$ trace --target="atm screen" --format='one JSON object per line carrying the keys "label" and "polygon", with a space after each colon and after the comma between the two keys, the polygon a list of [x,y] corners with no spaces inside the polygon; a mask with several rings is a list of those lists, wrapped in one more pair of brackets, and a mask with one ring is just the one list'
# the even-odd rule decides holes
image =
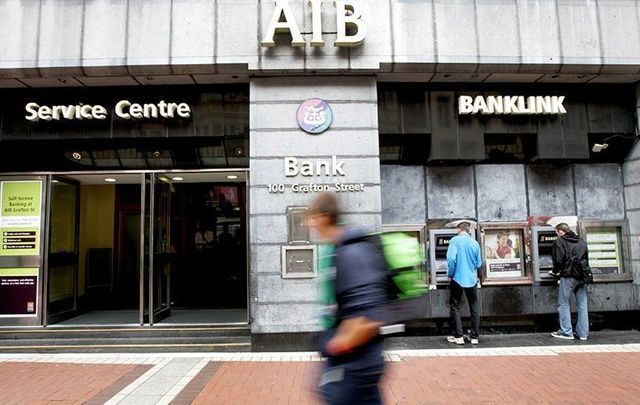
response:
{"label": "atm screen", "polygon": [[552,249],[553,245],[557,238],[557,236],[554,231],[549,231],[545,232],[540,232],[538,235],[538,245],[539,267],[542,270],[550,270],[553,268],[552,255]]}
{"label": "atm screen", "polygon": [[435,242],[435,256],[436,260],[446,260],[446,255],[447,251],[450,241],[455,235],[437,235]]}
{"label": "atm screen", "polygon": [[553,243],[557,240],[557,236],[554,232],[548,231],[550,232],[540,232],[538,235],[538,242],[539,246],[548,245],[553,245]]}

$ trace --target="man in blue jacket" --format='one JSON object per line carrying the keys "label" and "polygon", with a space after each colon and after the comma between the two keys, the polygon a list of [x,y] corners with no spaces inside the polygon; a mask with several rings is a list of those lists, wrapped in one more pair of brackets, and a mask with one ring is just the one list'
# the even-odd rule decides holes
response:
{"label": "man in blue jacket", "polygon": [[321,340],[321,352],[327,359],[320,383],[320,393],[329,404],[381,404],[381,397],[378,385],[383,373],[383,340],[378,331],[384,323],[384,311],[387,300],[387,270],[382,250],[373,243],[362,230],[344,228],[339,223],[339,208],[335,195],[323,192],[310,204],[308,223],[315,230],[322,241],[334,247],[332,257],[328,261],[335,272],[324,270],[321,276],[325,283],[324,322],[326,329]]}
{"label": "man in blue jacket", "polygon": [[460,313],[460,307],[463,291],[467,298],[471,317],[471,333],[469,337],[471,344],[478,344],[480,315],[478,306],[477,293],[478,278],[477,271],[483,265],[479,243],[469,234],[470,222],[460,222],[457,227],[458,235],[451,239],[447,252],[448,275],[450,282],[450,313],[452,333],[447,339],[450,343],[464,345],[464,341]]}

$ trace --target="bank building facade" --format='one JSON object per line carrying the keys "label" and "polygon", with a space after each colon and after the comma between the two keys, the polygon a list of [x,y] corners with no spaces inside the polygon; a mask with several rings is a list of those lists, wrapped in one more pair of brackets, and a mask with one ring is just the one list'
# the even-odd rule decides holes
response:
{"label": "bank building facade", "polygon": [[8,0],[0,5],[0,331],[19,340],[45,336],[42,346],[95,335],[106,345],[130,337],[131,347],[168,343],[176,350],[309,348],[309,339],[317,329],[316,242],[303,225],[308,203],[320,191],[336,191],[344,205],[344,221],[376,231],[398,230],[418,237],[423,248],[430,292],[422,297],[410,328],[416,333],[446,333],[448,308],[445,250],[459,220],[470,221],[483,252],[481,314],[485,331],[551,331],[557,316],[557,284],[548,275],[554,224],[565,221],[588,242],[595,283],[588,288],[592,329],[638,327],[640,292],[640,150],[636,145],[640,54],[640,5],[635,1],[331,0]]}

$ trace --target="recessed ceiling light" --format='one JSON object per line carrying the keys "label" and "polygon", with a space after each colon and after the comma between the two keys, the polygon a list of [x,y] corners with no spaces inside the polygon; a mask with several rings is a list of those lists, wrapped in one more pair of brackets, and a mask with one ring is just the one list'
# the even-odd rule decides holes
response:
{"label": "recessed ceiling light", "polygon": [[177,177],[172,177],[172,180],[177,181],[183,181],[184,179],[183,177],[175,176]]}
{"label": "recessed ceiling light", "polygon": [[230,180],[237,179],[238,179],[238,176],[236,175],[227,175],[227,177],[226,175],[227,179],[232,179]]}
{"label": "recessed ceiling light", "polygon": [[113,178],[105,178],[104,180],[105,182],[109,182],[112,183],[117,181],[117,179]]}

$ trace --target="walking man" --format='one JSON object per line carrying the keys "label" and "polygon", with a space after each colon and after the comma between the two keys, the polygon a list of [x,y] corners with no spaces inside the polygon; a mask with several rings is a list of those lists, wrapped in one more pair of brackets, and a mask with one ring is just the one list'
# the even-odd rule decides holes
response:
{"label": "walking man", "polygon": [[589,326],[587,302],[588,298],[586,285],[581,281],[575,278],[572,263],[574,257],[578,259],[582,266],[588,265],[588,251],[586,243],[575,234],[566,223],[560,223],[555,228],[557,238],[552,248],[553,270],[554,275],[560,278],[558,293],[558,305],[560,329],[550,334],[555,338],[573,340],[574,336],[572,328],[570,300],[572,294],[575,294],[577,311],[576,336],[581,340],[588,340]]}
{"label": "walking man", "polygon": [[325,271],[320,275],[324,285],[323,301],[323,319],[326,329],[321,340],[321,352],[327,359],[319,384],[322,397],[330,404],[381,404],[381,397],[378,385],[383,373],[383,340],[378,331],[384,323],[384,310],[387,299],[387,272],[383,251],[366,238],[366,233],[358,229],[349,229],[339,225],[339,209],[336,195],[322,192],[310,205],[308,222],[322,241],[333,246],[333,253],[330,259],[325,256],[322,261],[326,267],[332,265],[334,272]]}
{"label": "walking man", "polygon": [[463,345],[464,343],[460,311],[463,292],[466,296],[470,310],[471,320],[471,333],[469,337],[471,344],[477,345],[479,341],[479,328],[480,316],[476,288],[479,283],[477,273],[482,264],[482,259],[478,242],[470,234],[470,222],[460,222],[457,227],[458,235],[451,239],[447,252],[448,277],[450,281],[450,314],[452,330],[452,335],[447,338],[448,342]]}

